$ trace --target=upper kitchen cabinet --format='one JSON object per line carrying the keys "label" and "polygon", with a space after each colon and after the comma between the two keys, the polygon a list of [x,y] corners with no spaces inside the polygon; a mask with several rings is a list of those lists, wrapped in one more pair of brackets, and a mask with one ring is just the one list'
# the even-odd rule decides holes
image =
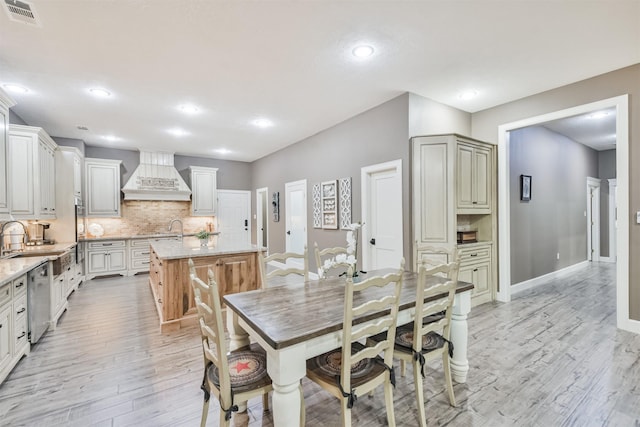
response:
{"label": "upper kitchen cabinet", "polygon": [[492,148],[485,143],[475,142],[459,137],[457,137],[457,207],[458,213],[477,214],[487,214],[491,213],[491,192]]}
{"label": "upper kitchen cabinet", "polygon": [[9,180],[9,176],[7,168],[7,148],[9,120],[9,108],[16,104],[15,102],[0,89],[0,164],[2,168],[0,171],[0,219],[8,219],[10,212],[10,208],[9,204],[10,198],[9,194],[10,190]]}
{"label": "upper kitchen cabinet", "polygon": [[85,163],[86,213],[86,217],[120,217],[120,171],[121,161],[104,159],[86,158],[84,162]]}
{"label": "upper kitchen cabinet", "polygon": [[78,151],[71,151],[73,158],[73,194],[77,205],[83,205],[82,183],[83,155]]}
{"label": "upper kitchen cabinet", "polygon": [[198,167],[190,166],[189,182],[192,193],[192,216],[212,216],[216,215],[217,205],[217,168]]}
{"label": "upper kitchen cabinet", "polygon": [[56,219],[55,155],[57,145],[46,133],[42,128],[17,125],[10,125],[7,156],[10,188],[10,196],[9,200],[11,214],[17,219]]}

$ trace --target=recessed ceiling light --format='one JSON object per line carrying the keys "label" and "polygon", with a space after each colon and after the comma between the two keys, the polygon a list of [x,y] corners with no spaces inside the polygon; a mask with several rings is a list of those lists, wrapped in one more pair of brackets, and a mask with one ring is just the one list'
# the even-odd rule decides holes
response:
{"label": "recessed ceiling light", "polygon": [[111,96],[111,93],[105,89],[101,88],[90,88],[88,92],[97,97],[103,98],[107,98]]}
{"label": "recessed ceiling light", "polygon": [[374,52],[374,48],[372,46],[368,45],[359,45],[352,50],[352,53],[355,57],[360,58],[366,58],[372,56]]}
{"label": "recessed ceiling light", "polygon": [[120,138],[116,136],[112,135],[106,135],[102,138],[110,142],[115,142],[120,140]]}
{"label": "recessed ceiling light", "polygon": [[252,123],[256,126],[262,128],[267,128],[273,126],[273,122],[268,119],[264,118],[258,118],[260,119],[255,119]]}
{"label": "recessed ceiling light", "polygon": [[478,94],[479,93],[475,90],[468,90],[460,93],[459,92],[458,98],[462,100],[469,100],[475,98]]}
{"label": "recessed ceiling light", "polygon": [[186,131],[180,128],[171,128],[173,129],[169,129],[167,132],[177,137],[182,137],[190,134]]}
{"label": "recessed ceiling light", "polygon": [[600,119],[605,117],[609,115],[609,112],[607,111],[598,111],[600,112],[595,112],[591,114],[588,115],[588,118],[593,119]]}
{"label": "recessed ceiling light", "polygon": [[184,113],[189,114],[195,114],[199,112],[199,108],[197,106],[190,104],[183,104],[178,107],[178,109]]}
{"label": "recessed ceiling light", "polygon": [[29,89],[23,86],[16,84],[4,84],[3,87],[9,91],[15,93],[24,94],[29,92]]}
{"label": "recessed ceiling light", "polygon": [[215,152],[222,155],[231,153],[231,150],[224,148],[219,149],[215,150]]}

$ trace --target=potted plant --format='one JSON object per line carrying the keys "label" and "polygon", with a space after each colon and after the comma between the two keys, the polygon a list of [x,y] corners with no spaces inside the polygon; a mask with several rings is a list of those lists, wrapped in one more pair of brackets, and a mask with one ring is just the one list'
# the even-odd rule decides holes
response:
{"label": "potted plant", "polygon": [[200,246],[204,246],[203,247],[208,245],[209,236],[212,234],[205,230],[201,230],[195,234],[195,238],[196,236],[200,241]]}

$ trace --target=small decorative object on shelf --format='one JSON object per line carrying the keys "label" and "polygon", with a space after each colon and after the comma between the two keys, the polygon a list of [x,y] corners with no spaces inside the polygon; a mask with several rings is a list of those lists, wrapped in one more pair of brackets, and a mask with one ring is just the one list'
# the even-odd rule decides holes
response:
{"label": "small decorative object on shelf", "polygon": [[204,247],[208,245],[209,237],[212,234],[205,230],[202,230],[195,234],[195,235],[200,241],[200,246]]}

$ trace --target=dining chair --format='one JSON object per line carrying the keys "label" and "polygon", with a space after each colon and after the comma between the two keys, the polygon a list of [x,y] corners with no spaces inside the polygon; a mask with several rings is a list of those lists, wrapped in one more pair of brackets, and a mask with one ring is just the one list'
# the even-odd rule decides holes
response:
{"label": "dining chair", "polygon": [[[307,377],[318,384],[339,400],[341,404],[342,426],[351,426],[351,410],[358,397],[372,391],[379,385],[384,385],[384,389],[388,426],[395,426],[395,420],[393,402],[393,388],[395,381],[393,366],[393,350],[399,299],[403,275],[404,259],[398,270],[383,276],[374,276],[356,283],[351,277],[353,272],[351,266],[347,274],[344,302],[344,317],[342,336],[342,347],[317,356],[307,361]],[[379,333],[387,337],[371,346],[361,344],[368,337]],[[360,324],[362,317],[383,312],[371,322]]]}
{"label": "dining chair", "polygon": [[208,271],[208,284],[196,276],[194,264],[190,258],[189,262],[191,287],[193,287],[201,335],[205,369],[201,388],[204,393],[204,399],[201,420],[201,427],[205,427],[208,414],[210,395],[216,396],[220,404],[220,426],[229,426],[232,412],[238,412],[238,404],[245,402],[254,397],[262,395],[264,411],[269,411],[268,393],[272,388],[271,381],[266,369],[266,354],[259,345],[255,344],[229,352],[227,350],[220,298],[218,291],[218,287],[211,270]]}
{"label": "dining chair", "polygon": [[[452,262],[459,261],[459,251],[457,246],[455,246],[450,250],[446,248],[438,246],[419,246],[414,254],[414,258],[417,264],[416,272],[420,265],[431,266],[435,266]],[[417,252],[423,253],[420,256]]]}
{"label": "dining chair", "polygon": [[[280,253],[275,253],[265,257],[262,252],[259,252],[259,268],[262,281],[262,286],[266,287],[269,279],[285,276],[292,274],[303,276],[305,282],[309,280],[308,255],[307,247],[305,244],[303,254],[290,252]],[[268,271],[268,264],[273,261],[286,265],[284,268],[274,268]],[[303,260],[303,267],[292,267],[289,261],[292,260],[299,260]]]}
{"label": "dining chair", "polygon": [[[314,242],[314,250],[317,269],[319,278],[322,279],[332,276],[338,276],[342,273],[346,274],[350,264],[345,262],[337,262],[336,257],[340,259],[339,255],[344,255],[345,257],[348,255],[347,248],[343,247],[336,247],[321,249],[319,249],[317,242]],[[335,261],[331,267],[327,267],[324,262],[332,259]],[[332,272],[335,274],[328,274],[328,272]]]}
{"label": "dining chair", "polygon": [[[450,340],[451,317],[458,278],[459,263],[455,261],[446,264],[442,264],[432,267],[421,265],[419,269],[416,295],[415,316],[414,322],[396,328],[394,358],[413,364],[415,393],[419,416],[420,427],[426,426],[423,386],[424,370],[425,363],[438,357],[442,357],[445,380],[451,406],[456,406],[450,367],[450,359],[453,354],[453,346]],[[428,276],[443,275],[447,280],[427,286]],[[442,312],[446,313],[436,321],[422,321]],[[384,335],[378,335],[371,338],[370,342],[380,342],[385,339]]]}

